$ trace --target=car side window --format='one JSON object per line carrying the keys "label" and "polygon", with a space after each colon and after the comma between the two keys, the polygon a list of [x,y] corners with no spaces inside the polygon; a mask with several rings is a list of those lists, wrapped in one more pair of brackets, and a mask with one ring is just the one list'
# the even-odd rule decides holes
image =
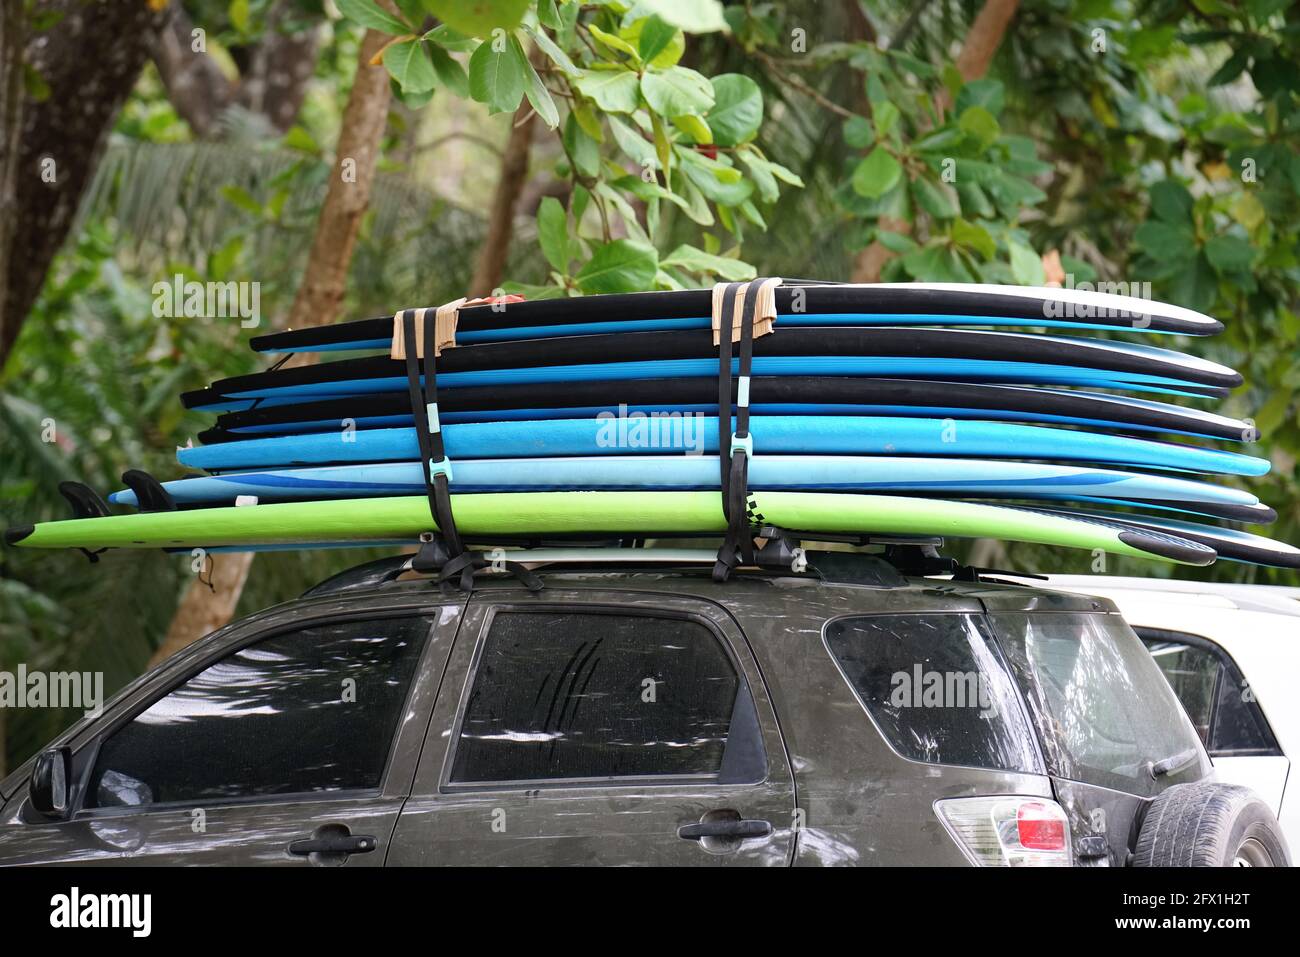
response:
{"label": "car side window", "polygon": [[182,683],[107,738],[98,752],[85,803],[87,807],[137,806],[173,802],[214,801],[284,794],[378,788],[400,713],[432,621],[423,617],[325,623],[274,635],[237,650]]}
{"label": "car side window", "polygon": [[1208,749],[1217,687],[1222,669],[1218,656],[1206,647],[1190,645],[1184,641],[1154,639],[1148,640],[1139,628],[1138,632],[1189,716],[1202,742]]}
{"label": "car side window", "polygon": [[1041,773],[1042,765],[1029,723],[990,628],[980,616],[959,614],[893,614],[844,618],[831,621],[825,629],[825,644],[859,699],[891,746],[903,757],[920,762]]}
{"label": "car side window", "polygon": [[1222,648],[1205,638],[1162,629],[1134,628],[1164,673],[1197,729],[1211,757],[1282,754],[1263,713],[1235,662]]}
{"label": "car side window", "polygon": [[721,777],[733,723],[757,738],[756,720],[747,689],[717,635],[702,623],[687,619],[610,613],[501,611],[494,615],[480,653],[459,730],[450,779],[452,784],[695,775]]}

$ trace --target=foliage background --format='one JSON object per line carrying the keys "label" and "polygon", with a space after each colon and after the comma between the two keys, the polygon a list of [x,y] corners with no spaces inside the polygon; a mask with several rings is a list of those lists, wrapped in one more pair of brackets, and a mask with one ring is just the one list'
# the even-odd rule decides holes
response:
{"label": "foliage background", "polygon": [[[659,262],[682,245],[764,274],[845,279],[878,262],[880,278],[1034,283],[1044,280],[1043,255],[1055,251],[1075,281],[1151,282],[1154,296],[1217,315],[1229,328],[1218,340],[1168,343],[1239,368],[1248,382],[1220,410],[1255,421],[1274,472],[1244,484],[1279,511],[1274,537],[1300,542],[1296,389],[1300,381],[1300,239],[1300,7],[1283,1],[1033,0],[1020,4],[985,77],[966,82],[953,64],[982,4],[952,0],[834,3],[745,3],[726,6],[727,32],[687,33],[681,64],[706,76],[741,74],[761,89],[764,113],[753,142],[794,177],[754,206],[766,228],[721,214],[710,226],[668,208],[647,237]],[[0,522],[10,525],[63,516],[56,483],[70,477],[107,489],[128,466],[172,476],[175,449],[207,424],[178,405],[177,392],[258,367],[237,320],[154,319],[152,284],[178,273],[199,280],[256,279],[262,283],[262,312],[272,323],[286,311],[304,264],[363,30],[331,4],[292,3],[294,17],[271,20],[272,2],[186,0],[183,13],[206,28],[214,57],[229,57],[261,30],[316,30],[315,66],[292,127],[277,133],[256,113],[231,106],[216,133],[201,136],[180,116],[155,66],[147,66],[120,114],[74,227],[0,376]],[[467,289],[513,116],[442,86],[413,94],[398,88],[385,133],[380,174],[352,263],[345,316],[388,315],[396,304],[447,301]],[[91,566],[78,554],[0,551],[0,666],[103,671],[110,691],[140,673],[191,575],[187,556],[111,552]],[[587,238],[562,265],[547,244],[547,210],[571,211],[582,182],[571,163],[572,131],[534,138],[529,190],[513,223],[508,275],[533,292],[569,283],[604,243],[629,236],[627,227]],[[240,602],[240,614],[289,598],[368,553],[271,553],[258,558]],[[1028,546],[954,543],[958,556],[975,547],[983,563],[1046,572],[1088,572],[1090,555]],[[70,720],[59,711],[12,714],[6,731],[10,768]],[[1222,562],[1179,576],[1298,584],[1296,575]],[[1170,568],[1111,558],[1109,574],[1167,575]],[[950,186],[941,176],[945,156],[983,173]],[[617,16],[628,5],[598,4],[583,16]],[[57,442],[41,440],[48,419],[56,422]],[[566,118],[582,99],[560,100]],[[681,132],[684,150],[704,145]]]}

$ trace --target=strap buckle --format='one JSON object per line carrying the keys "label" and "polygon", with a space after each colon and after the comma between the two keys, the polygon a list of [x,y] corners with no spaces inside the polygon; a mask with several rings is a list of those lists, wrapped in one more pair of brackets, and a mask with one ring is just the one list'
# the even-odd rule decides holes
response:
{"label": "strap buckle", "polygon": [[754,448],[753,438],[752,433],[747,435],[743,438],[739,437],[738,433],[732,432],[731,443],[729,455],[732,456],[738,451],[744,451],[747,460],[752,459]]}
{"label": "strap buckle", "polygon": [[430,481],[434,480],[439,475],[445,475],[448,481],[453,481],[453,472],[452,465],[448,457],[444,456],[441,461],[435,461],[430,459],[428,464]]}

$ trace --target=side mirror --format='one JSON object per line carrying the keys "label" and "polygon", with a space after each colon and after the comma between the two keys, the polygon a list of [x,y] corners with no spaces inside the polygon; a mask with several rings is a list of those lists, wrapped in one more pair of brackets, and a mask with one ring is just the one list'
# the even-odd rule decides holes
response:
{"label": "side mirror", "polygon": [[45,750],[36,758],[29,784],[29,801],[33,809],[42,816],[52,820],[66,820],[70,811],[71,750],[67,747]]}

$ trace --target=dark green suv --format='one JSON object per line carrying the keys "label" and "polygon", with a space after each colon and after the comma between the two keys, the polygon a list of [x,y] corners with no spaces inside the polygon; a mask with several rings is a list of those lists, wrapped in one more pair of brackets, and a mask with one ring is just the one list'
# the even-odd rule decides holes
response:
{"label": "dark green suv", "polygon": [[805,572],[742,572],[721,584],[687,551],[530,555],[534,576],[479,574],[472,594],[415,575],[401,558],[358,567],[289,602],[223,628],[145,675],[0,784],[0,864],[59,862],[328,865],[1136,865],[1233,863],[1241,846],[1264,847],[1266,863],[1285,864],[1286,851],[1272,813],[1247,790],[1219,785],[1192,726],[1149,655],[1108,602],[1007,584],[908,577],[875,556],[815,552]]}

